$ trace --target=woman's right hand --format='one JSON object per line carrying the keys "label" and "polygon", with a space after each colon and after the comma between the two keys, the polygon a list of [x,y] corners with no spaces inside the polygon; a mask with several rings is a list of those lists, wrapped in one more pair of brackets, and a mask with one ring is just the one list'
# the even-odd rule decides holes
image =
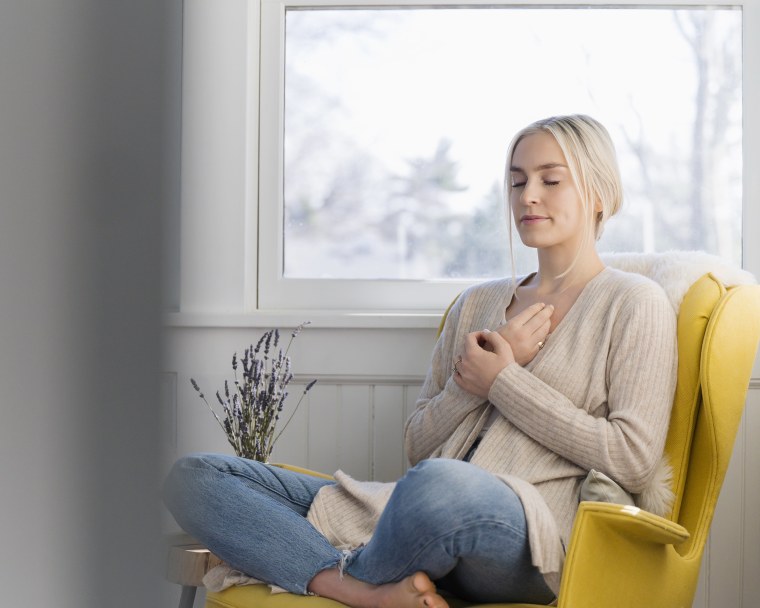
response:
{"label": "woman's right hand", "polygon": [[519,365],[523,366],[533,360],[545,343],[550,329],[552,315],[554,311],[553,305],[547,305],[543,303],[536,303],[526,308],[496,330],[510,344],[515,360]]}

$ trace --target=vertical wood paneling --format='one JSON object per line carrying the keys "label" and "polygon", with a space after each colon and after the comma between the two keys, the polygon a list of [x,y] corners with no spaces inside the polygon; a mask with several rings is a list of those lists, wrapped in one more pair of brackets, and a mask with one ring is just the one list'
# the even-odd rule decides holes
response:
{"label": "vertical wood paneling", "polygon": [[747,407],[745,411],[743,484],[744,492],[743,535],[744,540],[743,551],[743,601],[742,608],[749,608],[756,605],[760,594],[760,440],[760,390],[754,389],[749,392]]}
{"label": "vertical wood paneling", "polygon": [[370,387],[366,385],[347,385],[340,388],[340,407],[339,436],[336,444],[339,454],[338,458],[340,469],[357,479],[366,480],[371,478],[371,443],[370,439],[372,430],[370,401],[371,393]]}
{"label": "vertical wood paneling", "polygon": [[374,467],[372,478],[379,481],[396,481],[404,472],[403,438],[404,410],[403,406],[404,390],[403,386],[382,386],[374,386],[373,397],[373,463]]}
{"label": "vertical wood paneling", "polygon": [[[422,384],[411,384],[406,386],[406,393],[404,407],[404,423],[408,420],[415,408],[416,402],[419,395]],[[407,455],[404,448],[403,461],[404,459],[404,471],[408,468],[409,464]]]}
{"label": "vertical wood paneling", "polygon": [[271,461],[280,462],[304,466],[308,466],[309,442],[308,426],[310,405],[310,394],[305,395],[302,402],[298,406],[305,385],[293,383],[289,387],[290,395],[286,401],[285,407],[281,415],[278,431],[285,429],[277,442],[273,451]]}
{"label": "vertical wood paneling", "polygon": [[691,608],[708,608],[707,600],[708,594],[709,570],[709,547],[710,541],[708,539],[700,569],[700,575],[698,581],[695,598]]}
{"label": "vertical wood paneling", "polygon": [[743,532],[742,528],[743,516],[743,497],[742,486],[744,462],[743,455],[744,450],[743,429],[743,421],[738,432],[731,461],[723,484],[710,531],[710,551],[708,555],[710,583],[708,590],[707,603],[709,607],[730,606],[741,607],[742,581],[742,554]]}
{"label": "vertical wood paneling", "polygon": [[335,385],[326,385],[317,383],[310,392],[308,427],[308,467],[318,471],[331,473],[339,468],[339,455],[338,444],[341,439],[339,435],[340,426],[339,417],[340,413],[339,386]]}

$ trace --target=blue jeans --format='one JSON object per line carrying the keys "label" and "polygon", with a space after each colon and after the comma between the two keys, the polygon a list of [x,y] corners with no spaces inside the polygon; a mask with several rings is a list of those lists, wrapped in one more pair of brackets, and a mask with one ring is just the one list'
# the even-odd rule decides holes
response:
{"label": "blue jeans", "polygon": [[425,571],[438,586],[468,601],[549,603],[554,597],[538,571],[532,566],[523,507],[510,488],[491,474],[467,462],[443,459],[425,460],[409,470],[396,487],[369,543],[346,556],[334,547],[304,518],[319,488],[333,482],[237,457],[209,454],[195,454],[180,459],[172,469],[165,484],[165,502],[181,527],[231,566],[254,577],[304,595],[311,580],[320,571],[343,564],[345,573],[365,582],[379,584],[398,581],[418,571]]}

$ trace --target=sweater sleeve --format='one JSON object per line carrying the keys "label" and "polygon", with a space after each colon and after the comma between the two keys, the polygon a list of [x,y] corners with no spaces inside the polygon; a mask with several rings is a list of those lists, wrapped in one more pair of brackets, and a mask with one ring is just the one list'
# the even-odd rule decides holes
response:
{"label": "sweater sleeve", "polygon": [[486,402],[485,399],[475,396],[460,388],[453,378],[452,371],[462,309],[467,296],[463,293],[454,304],[448,314],[444,328],[434,348],[430,367],[423,385],[414,411],[405,425],[405,446],[409,461],[413,465],[430,456],[447,441],[468,414]]}
{"label": "sweater sleeve", "polygon": [[490,390],[489,399],[508,420],[542,445],[587,470],[595,468],[603,471],[615,479],[630,492],[640,492],[646,487],[662,454],[667,431],[676,378],[676,329],[675,316],[669,303],[659,290],[651,288],[629,295],[617,313],[611,328],[609,345],[595,344],[592,340],[577,345],[578,349],[594,349],[593,357],[606,357],[607,417],[595,417],[576,405],[559,391],[517,364],[508,365],[499,375]]}

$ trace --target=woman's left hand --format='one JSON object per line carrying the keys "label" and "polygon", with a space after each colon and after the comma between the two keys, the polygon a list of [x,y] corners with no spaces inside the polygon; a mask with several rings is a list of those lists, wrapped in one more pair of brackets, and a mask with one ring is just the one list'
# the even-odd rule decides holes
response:
{"label": "woman's left hand", "polygon": [[483,398],[487,398],[491,387],[498,374],[506,367],[515,361],[512,349],[507,341],[497,332],[485,330],[471,333],[465,337],[464,352],[455,358],[455,368],[454,379],[459,386],[470,393]]}

